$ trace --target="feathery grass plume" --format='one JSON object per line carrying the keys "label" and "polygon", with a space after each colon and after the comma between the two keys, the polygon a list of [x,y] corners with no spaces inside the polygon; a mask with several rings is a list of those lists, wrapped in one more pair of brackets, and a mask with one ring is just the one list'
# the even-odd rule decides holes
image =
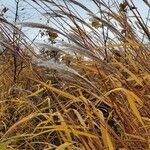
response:
{"label": "feathery grass plume", "polygon": [[9,46],[11,45],[7,43],[2,40],[0,40],[0,45],[1,45],[6,48],[12,52],[16,52],[15,51],[12,47],[13,46]]}
{"label": "feathery grass plume", "polygon": [[46,29],[51,31],[54,32],[58,32],[59,34],[59,31],[53,28],[48,26],[49,25],[45,25],[40,23],[28,22],[23,22],[21,23],[20,23],[23,27],[27,27],[36,28]]}
{"label": "feathery grass plume", "polygon": [[42,48],[45,48],[49,50],[50,51],[54,51],[59,52],[63,54],[67,54],[67,53],[64,49],[60,48],[50,45],[42,43],[35,43],[38,45]]}
{"label": "feathery grass plume", "polygon": [[[53,18],[54,17],[55,18],[55,17],[61,18],[61,17],[65,17],[63,15],[62,16],[60,11],[57,12],[57,10],[54,10],[54,12],[47,12],[43,14],[46,15],[46,16],[51,17]],[[57,12],[57,13],[56,12]]]}
{"label": "feathery grass plume", "polygon": [[92,53],[92,47],[91,49],[87,49],[77,45],[68,43],[67,42],[63,42],[59,44],[63,47],[65,48],[63,49],[67,49],[66,50],[81,54],[82,54],[92,59],[96,60],[100,60],[98,56],[95,54],[94,53],[93,51]]}
{"label": "feathery grass plume", "polygon": [[22,35],[21,37],[21,39],[23,35],[24,37],[26,35],[16,26],[14,24],[3,18],[0,18],[0,20],[3,26],[4,25],[6,24],[6,27],[8,25],[20,35]]}
{"label": "feathery grass plume", "polygon": [[38,65],[38,66],[42,66],[47,68],[57,70],[55,71],[61,72],[65,74],[69,74],[68,73],[77,77],[81,79],[89,85],[95,90],[99,93],[100,91],[87,79],[79,74],[78,72],[64,64],[58,63],[59,62],[50,61],[46,61],[39,59],[35,59],[34,62],[39,64]]}

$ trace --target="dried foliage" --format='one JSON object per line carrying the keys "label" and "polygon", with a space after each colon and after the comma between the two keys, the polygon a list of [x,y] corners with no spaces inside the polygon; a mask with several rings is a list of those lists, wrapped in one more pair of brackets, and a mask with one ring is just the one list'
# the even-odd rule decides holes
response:
{"label": "dried foliage", "polygon": [[[64,0],[60,1],[50,0],[32,0],[30,4],[27,0],[24,2],[29,4],[37,11],[36,6],[40,7],[40,12],[55,27],[46,24],[31,22],[22,22],[14,24],[5,18],[4,14],[9,9],[2,11],[3,15],[0,16],[0,149],[13,150],[21,149],[46,150],[54,149],[59,150],[101,150],[105,149],[112,150],[143,150],[150,149],[150,69],[150,27],[148,21],[145,23],[135,4],[130,0],[126,0],[119,4],[117,0],[105,2],[107,1],[90,0],[90,2],[97,12],[95,13],[80,1],[74,0]],[[46,43],[31,41],[29,39],[21,29],[26,27],[40,29],[41,37],[45,36],[52,43]],[[149,7],[149,1],[141,1],[147,7]],[[79,11],[84,12],[87,17],[82,16]]]}

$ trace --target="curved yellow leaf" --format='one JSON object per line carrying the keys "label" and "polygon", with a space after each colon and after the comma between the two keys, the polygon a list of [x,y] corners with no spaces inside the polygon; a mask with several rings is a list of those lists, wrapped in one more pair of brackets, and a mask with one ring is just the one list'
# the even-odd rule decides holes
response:
{"label": "curved yellow leaf", "polygon": [[58,150],[67,150],[65,149],[71,145],[73,144],[69,142],[66,142],[62,144],[55,149]]}
{"label": "curved yellow leaf", "polygon": [[98,113],[102,121],[101,126],[102,139],[105,147],[106,148],[107,146],[108,150],[115,150],[115,149],[111,140],[111,138],[108,132],[107,128],[105,124],[105,119],[102,112],[99,110],[98,109]]}

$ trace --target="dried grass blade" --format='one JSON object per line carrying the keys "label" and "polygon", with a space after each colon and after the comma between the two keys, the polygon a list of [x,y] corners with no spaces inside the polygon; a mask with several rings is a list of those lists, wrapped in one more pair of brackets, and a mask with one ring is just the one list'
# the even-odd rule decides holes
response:
{"label": "dried grass blade", "polygon": [[42,92],[47,88],[42,88],[33,93],[27,96],[27,98],[33,97],[38,95],[38,94]]}
{"label": "dried grass blade", "polygon": [[105,124],[106,124],[105,121],[105,119],[102,112],[99,110],[98,111],[99,117],[100,117],[102,122],[101,125],[101,129],[102,137],[105,148],[108,148],[108,150],[115,150],[115,149],[111,140],[111,138],[108,132],[107,128]]}
{"label": "dried grass blade", "polygon": [[79,101],[80,101],[80,99],[66,92],[60,90],[49,85],[48,85],[45,83],[41,81],[31,78],[29,79],[32,79],[33,81],[37,81],[36,82],[41,84],[42,85],[46,88],[53,91],[58,94],[70,99],[71,100],[76,101],[74,102]]}
{"label": "dried grass blade", "polygon": [[[62,132],[63,131],[67,133],[71,133],[77,136],[85,136],[89,138],[97,138],[99,137],[95,135],[90,133],[74,129],[75,128],[77,128],[77,126],[71,126],[67,125],[69,126],[63,125],[51,125],[53,126],[42,127],[38,127],[38,129],[49,129],[44,131],[43,131],[39,133],[33,135],[33,137],[35,137],[45,133],[56,131],[58,131]],[[80,130],[80,127],[79,128]]]}
{"label": "dried grass blade", "polygon": [[37,113],[31,113],[31,114],[23,118],[11,126],[5,133],[2,138],[3,138],[12,133],[13,131],[14,133],[14,130],[21,126],[23,124],[30,120],[38,115]]}
{"label": "dried grass blade", "polygon": [[130,104],[130,107],[133,113],[137,118],[139,121],[143,126],[143,127],[147,133],[146,127],[145,129],[145,125],[140,114],[138,110],[135,102],[136,102],[140,105],[142,105],[143,104],[139,97],[132,92],[126,89],[122,88],[116,88],[106,93],[105,96],[108,96],[110,93],[118,91],[122,91],[126,96],[129,104]]}
{"label": "dried grass blade", "polygon": [[66,142],[62,144],[55,149],[58,150],[67,150],[65,149],[69,147],[70,149],[70,146],[74,143]]}

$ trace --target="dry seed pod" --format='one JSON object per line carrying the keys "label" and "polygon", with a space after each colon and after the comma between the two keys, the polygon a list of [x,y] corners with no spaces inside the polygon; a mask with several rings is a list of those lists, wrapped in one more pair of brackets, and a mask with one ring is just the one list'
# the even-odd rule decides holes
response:
{"label": "dry seed pod", "polygon": [[126,32],[126,29],[124,29],[120,32],[123,34],[127,33]]}
{"label": "dry seed pod", "polygon": [[119,11],[122,12],[126,12],[126,8],[128,4],[126,1],[124,3],[120,3],[119,7]]}
{"label": "dry seed pod", "polygon": [[55,40],[58,36],[59,35],[55,32],[48,31],[47,33],[49,37],[47,38],[50,40]]}
{"label": "dry seed pod", "polygon": [[72,28],[72,32],[83,37],[87,36],[86,35],[86,33],[80,28]]}
{"label": "dry seed pod", "polygon": [[122,57],[122,56],[121,52],[115,49],[112,50],[112,51],[115,56],[118,57]]}
{"label": "dry seed pod", "polygon": [[69,55],[66,55],[62,57],[62,61],[67,65],[70,65],[73,60],[73,56]]}
{"label": "dry seed pod", "polygon": [[60,53],[58,51],[50,50],[46,50],[43,56],[47,59],[53,59],[58,60],[60,56]]}
{"label": "dry seed pod", "polygon": [[92,28],[93,27],[97,29],[101,27],[102,27],[102,23],[97,19],[96,18],[92,18],[91,21]]}

